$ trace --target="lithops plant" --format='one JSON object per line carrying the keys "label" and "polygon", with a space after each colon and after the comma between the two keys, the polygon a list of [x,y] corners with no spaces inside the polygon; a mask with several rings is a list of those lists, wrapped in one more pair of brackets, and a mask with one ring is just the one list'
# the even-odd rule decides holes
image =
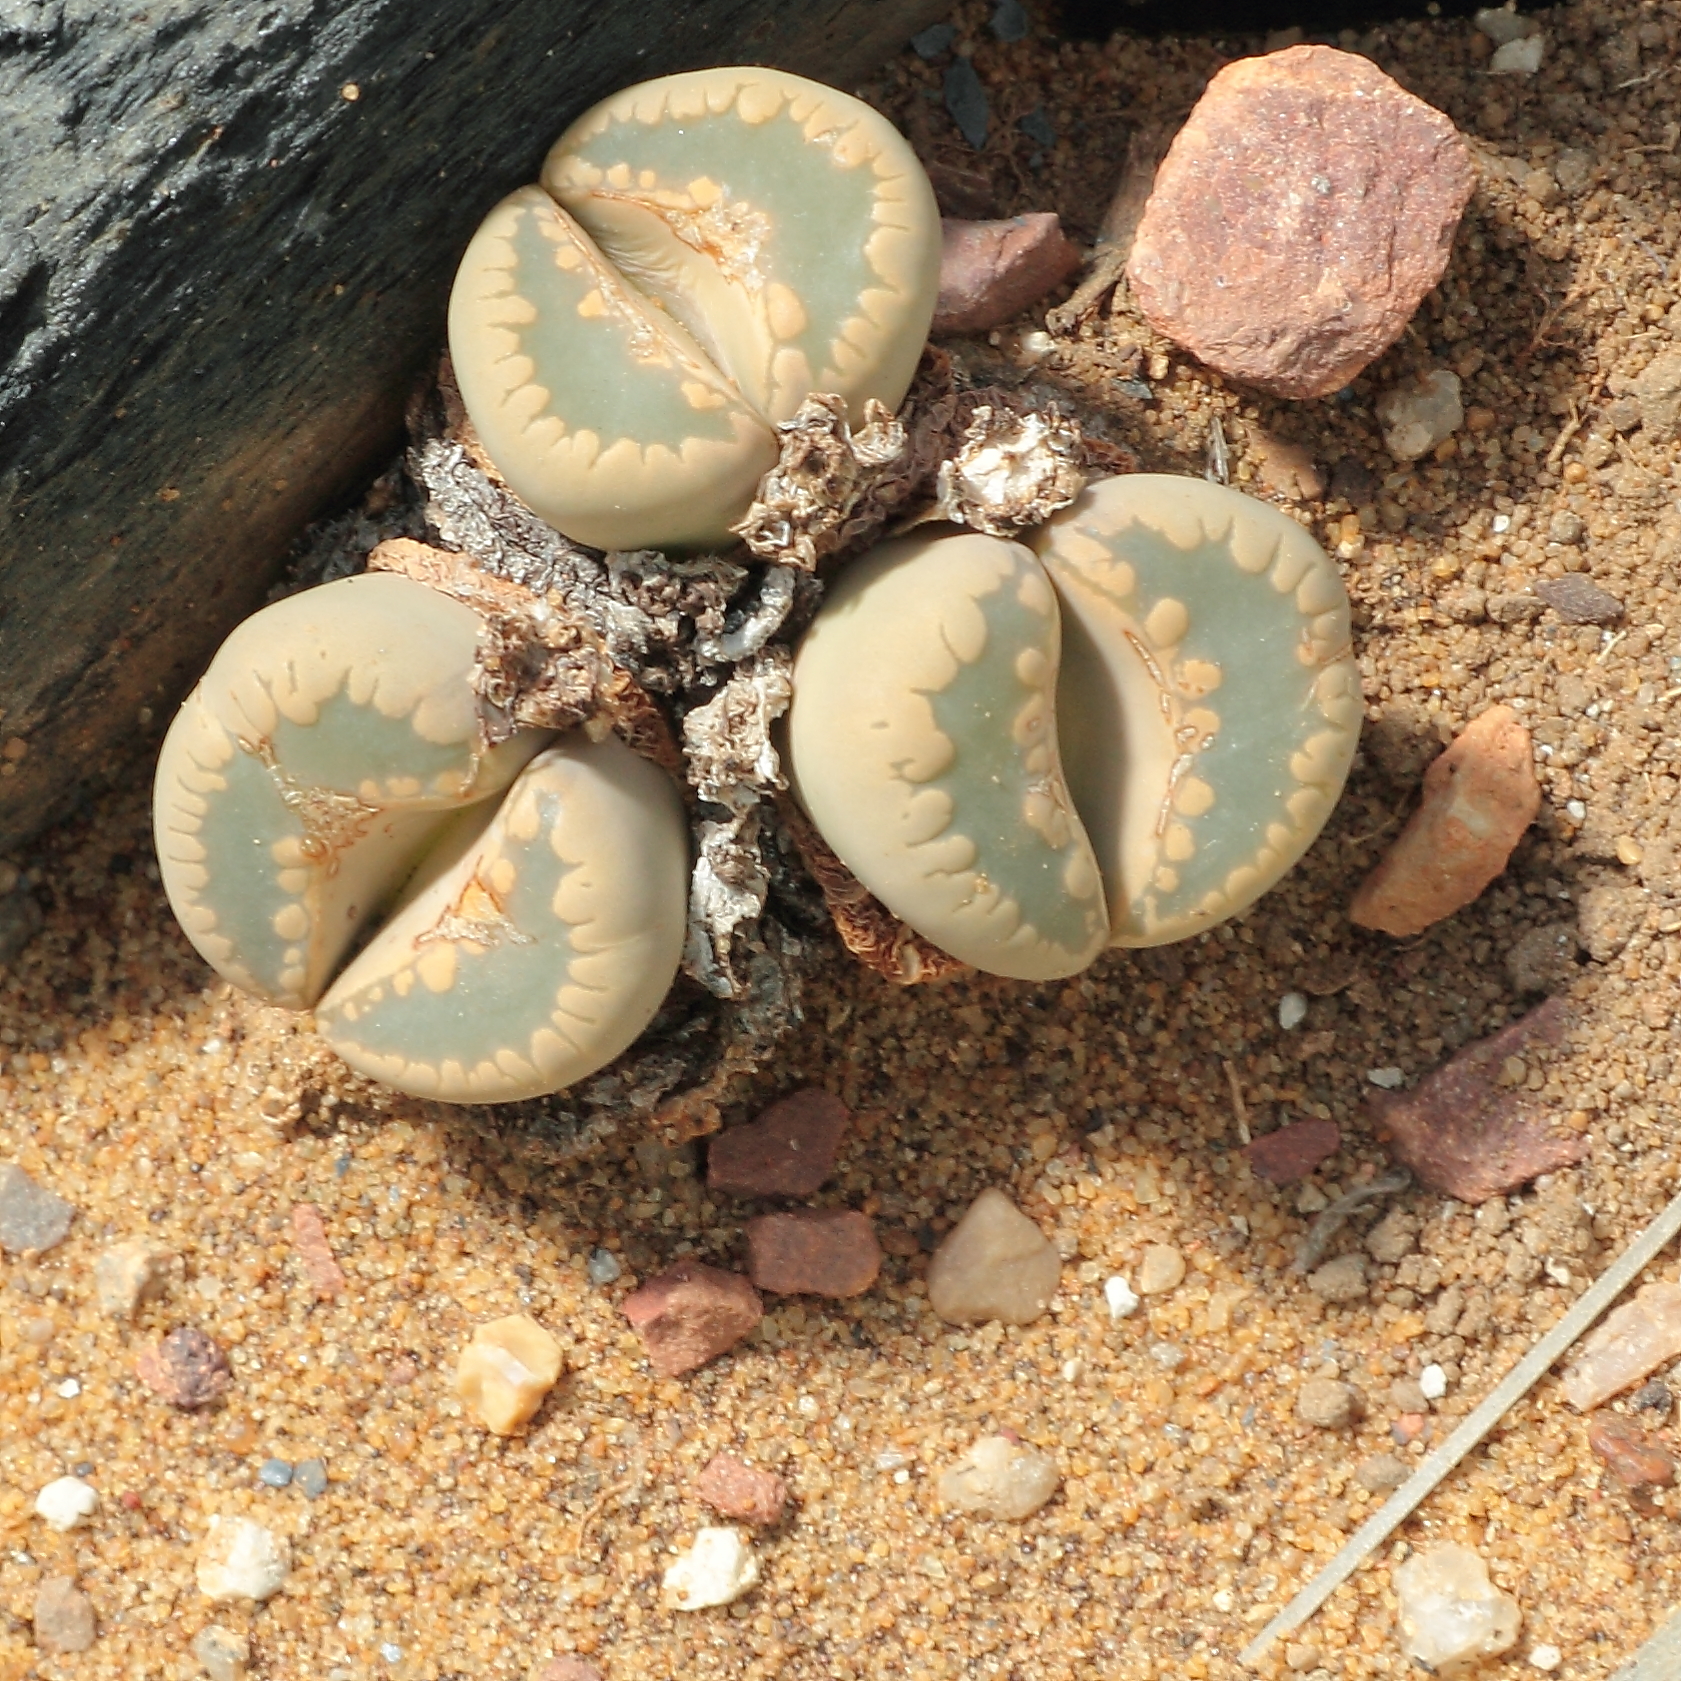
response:
{"label": "lithops plant", "polygon": [[787,739],[796,792],[829,847],[894,915],[953,955],[995,974],[1045,980],[1080,970],[1106,942],[1139,947],[1188,937],[1244,909],[1301,857],[1330,812],[1351,762],[1362,712],[1344,591],[1333,563],[1288,516],[1232,490],[1193,479],[1134,474],[1100,482],[1030,536],[1034,549],[982,536],[922,535],[887,544],[842,573],[798,651]]}
{"label": "lithops plant", "polygon": [[609,549],[698,546],[723,541],[778,455],[775,429],[813,392],[839,394],[859,421],[870,398],[895,408],[911,383],[939,288],[940,222],[930,185],[908,145],[884,118],[852,97],[781,71],[732,67],[675,75],[628,89],[579,117],[548,153],[540,186],[523,187],[494,208],[469,245],[454,283],[449,314],[450,349],[463,400],[486,451],[521,499],[570,538]]}
{"label": "lithops plant", "polygon": [[1109,936],[1102,886],[1092,848],[1068,795],[1058,757],[1056,711],[1059,630],[1056,600],[1042,566],[1023,545],[974,533],[913,536],[883,545],[842,572],[798,650],[788,728],[790,764],[799,797],[829,846],[890,911],[955,957],[993,973],[1037,981],[1072,974],[1090,963]]}
{"label": "lithops plant", "polygon": [[[670,779],[619,743],[526,730],[492,746],[470,681],[480,621],[470,609],[405,577],[371,573],[319,587],[271,605],[232,633],[173,723],[160,754],[153,812],[165,890],[190,940],[221,975],[272,1002],[315,1011],[318,1028],[353,1067],[402,1090],[452,1101],[501,1101],[559,1090],[610,1061],[648,1025],[676,974],[685,923],[688,827]],[[348,949],[372,930],[361,952],[339,973]]]}
{"label": "lithops plant", "polygon": [[1064,656],[1058,696],[1063,758],[1075,805],[1087,823],[1107,886],[1113,944],[1144,947],[1185,938],[1238,913],[1274,885],[1311,845],[1339,796],[1358,739],[1362,710],[1346,594],[1335,565],[1296,521],[1267,504],[1202,479],[1139,473],[1097,482],[1031,537],[1063,604]]}

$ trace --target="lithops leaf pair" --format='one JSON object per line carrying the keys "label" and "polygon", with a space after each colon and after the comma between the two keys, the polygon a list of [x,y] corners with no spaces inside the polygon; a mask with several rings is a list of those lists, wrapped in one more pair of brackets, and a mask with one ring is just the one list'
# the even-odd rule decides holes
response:
{"label": "lithops leaf pair", "polygon": [[870,397],[896,408],[916,368],[937,296],[941,225],[928,181],[904,139],[878,114],[850,96],[778,70],[735,68],[689,72],[636,86],[587,111],[552,147],[538,185],[521,189],[494,208],[468,247],[452,290],[448,330],[457,381],[480,440],[517,495],[569,537],[605,548],[692,546],[723,540],[778,454],[774,430],[814,391],[840,394],[859,416]]}
{"label": "lithops leaf pair", "polygon": [[557,1091],[611,1060],[647,1026],[676,973],[685,918],[688,831],[671,781],[620,743],[526,731],[489,747],[470,681],[480,621],[471,610],[404,577],[372,573],[323,586],[276,603],[242,624],[224,644],[171,727],[160,755],[153,814],[163,883],[182,926],[205,959],[231,982],[281,1005],[315,1010],[318,1028],[354,1067],[402,1090],[452,1101],[496,1101]]}
{"label": "lithops leaf pair", "polygon": [[1302,856],[1331,810],[1353,757],[1362,712],[1344,591],[1334,565],[1292,519],[1239,493],[1198,480],[1136,474],[1100,482],[1031,536],[1032,549],[979,535],[920,535],[888,544],[845,572],[806,636],[796,659],[788,746],[798,793],[826,841],[866,887],[910,927],[978,968],[1023,978],[1051,978],[1081,969],[1104,943],[1141,947],[1187,937],[1245,909]]}

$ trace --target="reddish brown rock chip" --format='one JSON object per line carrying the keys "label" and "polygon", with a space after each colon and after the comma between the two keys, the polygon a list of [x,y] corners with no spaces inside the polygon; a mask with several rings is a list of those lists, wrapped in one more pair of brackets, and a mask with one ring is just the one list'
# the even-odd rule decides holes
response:
{"label": "reddish brown rock chip", "polygon": [[291,1219],[294,1247],[318,1301],[335,1299],[346,1286],[347,1280],[332,1251],[321,1214],[314,1204],[300,1203],[293,1206]]}
{"label": "reddish brown rock chip", "polygon": [[223,1351],[207,1334],[195,1328],[183,1327],[172,1332],[157,1346],[143,1350],[134,1361],[136,1374],[170,1404],[184,1411],[203,1409],[220,1399],[231,1383],[231,1372]]}
{"label": "reddish brown rock chip", "polygon": [[757,1526],[770,1526],[781,1520],[787,1497],[787,1485],[780,1476],[753,1465],[728,1452],[719,1452],[710,1460],[697,1479],[696,1490],[702,1500],[723,1515]]}
{"label": "reddish brown rock chip", "polygon": [[1656,1486],[1670,1487],[1676,1480],[1676,1459],[1662,1444],[1628,1420],[1614,1414],[1596,1413],[1589,1419],[1588,1440],[1594,1454],[1604,1462],[1614,1478],[1628,1490],[1640,1490]]}
{"label": "reddish brown rock chip", "polygon": [[977,332],[1002,324],[1051,291],[1080,266],[1080,251],[1065,238],[1055,213],[1030,213],[999,221],[944,220],[939,294],[930,331],[935,334]]}
{"label": "reddish brown rock chip", "polygon": [[1275,1184],[1287,1184],[1305,1177],[1340,1147],[1340,1131],[1334,1122],[1317,1118],[1290,1123],[1254,1140],[1243,1149],[1252,1170],[1257,1176]]}
{"label": "reddish brown rock chip", "polygon": [[819,1088],[805,1088],[781,1098],[752,1123],[724,1131],[709,1140],[707,1188],[740,1196],[805,1196],[816,1192],[830,1176],[850,1115],[838,1097]]}
{"label": "reddish brown rock chip", "polygon": [[1535,778],[1530,735],[1515,711],[1504,705],[1481,712],[1425,770],[1422,804],[1389,851],[1358,890],[1348,912],[1353,922],[1403,938],[1417,933],[1471,903],[1505,867],[1513,849],[1540,809],[1540,790]]}
{"label": "reddish brown rock chip", "polygon": [[757,1287],[779,1294],[810,1294],[833,1298],[853,1297],[869,1289],[879,1274],[882,1256],[870,1218],[853,1210],[805,1209],[762,1216],[747,1223],[748,1273]]}
{"label": "reddish brown rock chip", "polygon": [[687,1258],[624,1298],[622,1310],[646,1346],[651,1365],[660,1376],[674,1377],[696,1368],[732,1347],[758,1324],[764,1315],[761,1298],[746,1277]]}
{"label": "reddish brown rock chip", "polygon": [[1374,1093],[1369,1099],[1380,1134],[1388,1138],[1392,1154],[1429,1186],[1466,1203],[1478,1203],[1513,1189],[1540,1174],[1574,1164],[1587,1152],[1584,1138],[1554,1136],[1547,1107],[1523,1085],[1533,1051],[1560,1043],[1570,1022],[1566,1004],[1552,998],[1495,1035],[1466,1047],[1407,1094]]}
{"label": "reddish brown rock chip", "polygon": [[1469,150],[1449,118],[1407,92],[1364,57],[1321,46],[1302,46],[1229,64],[1214,77],[1163,159],[1126,268],[1134,295],[1149,322],[1222,375],[1293,399],[1335,392],[1395,341],[1446,267],[1453,236],[1476,178]]}

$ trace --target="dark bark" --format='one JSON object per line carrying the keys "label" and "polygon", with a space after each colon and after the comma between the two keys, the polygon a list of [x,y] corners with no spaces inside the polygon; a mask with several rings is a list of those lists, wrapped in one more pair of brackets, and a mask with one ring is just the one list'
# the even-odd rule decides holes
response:
{"label": "dark bark", "polygon": [[120,12],[88,0],[0,0],[0,672],[0,849],[17,843],[65,812],[79,792],[143,758],[221,636],[262,601],[297,530],[371,473],[395,449],[407,385],[440,346],[444,304],[459,252],[480,216],[504,193],[534,177],[545,148],[575,114],[622,85],[677,69],[741,61],[774,63],[844,87],[944,9],[942,0],[685,0],[663,7],[564,0],[138,0]]}

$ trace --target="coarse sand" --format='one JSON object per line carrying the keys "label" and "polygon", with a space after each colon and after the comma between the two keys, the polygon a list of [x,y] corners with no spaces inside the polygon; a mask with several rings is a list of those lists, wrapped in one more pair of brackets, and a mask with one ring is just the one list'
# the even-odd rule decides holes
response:
{"label": "coarse sand", "polygon": [[[655,1379],[617,1303],[682,1254],[740,1267],[743,1221],[770,1206],[705,1195],[698,1149],[625,1134],[568,1170],[541,1172],[449,1111],[355,1082],[286,1015],[230,993],[189,951],[159,890],[146,816],[149,767],[16,862],[45,924],[0,975],[0,1153],[76,1206],[69,1238],[43,1255],[0,1261],[0,1678],[191,1677],[204,1624],[249,1633],[255,1675],[328,1681],[532,1677],[553,1654],[583,1654],[611,1681],[679,1677],[1058,1681],[1232,1678],[1238,1650],[1374,1506],[1355,1470],[1382,1453],[1420,1460],[1674,1191],[1681,954],[1681,596],[1676,444],[1631,381],[1681,336],[1679,6],[1610,0],[1539,14],[1549,45],[1538,77],[1488,75],[1488,42],[1464,20],[1422,20],[1346,37],[1470,136],[1480,177],[1448,274],[1398,346],[1339,399],[1289,404],[1230,390],[1148,332],[1122,295],[1065,336],[1038,339],[1044,317],[948,347],[972,376],[1068,396],[1154,470],[1201,472],[1218,417],[1238,484],[1275,500],[1266,437],[1303,444],[1325,471],[1325,495],[1288,504],[1345,561],[1369,717],[1349,792],[1306,862],[1243,919],[1175,948],[1105,957],[1079,979],[1043,988],[976,977],[900,992],[836,952],[797,1032],[729,1107],[734,1122],[803,1083],[835,1091],[854,1118],[821,1204],[871,1213],[890,1253],[878,1285],[847,1303],[777,1300],[750,1342],[682,1381]],[[1389,1564],[1426,1538],[1472,1545],[1525,1613],[1520,1647],[1558,1646],[1570,1681],[1604,1681],[1681,1599],[1676,1491],[1640,1510],[1606,1477],[1550,1377],[1272,1663],[1321,1680],[1402,1675]],[[905,53],[864,90],[936,163],[977,174],[995,213],[1054,208],[1077,239],[1093,238],[1134,129],[1179,121],[1212,71],[1259,40],[1058,42],[1042,17],[1025,41],[1000,43],[978,0],[953,15],[991,105],[987,147],[972,152],[943,109],[942,65]],[[1518,943],[1540,929],[1578,1024],[1551,1060],[1514,1070],[1589,1147],[1582,1166],[1474,1211],[1417,1188],[1361,1212],[1330,1251],[1350,1254],[1386,1216],[1364,1289],[1326,1303],[1290,1267],[1313,1211],[1390,1168],[1365,1109],[1373,1069],[1417,1078],[1536,1002]],[[1425,762],[1471,716],[1501,700],[1533,731],[1544,809],[1503,876],[1469,909],[1406,943],[1351,927],[1348,899],[1405,819]],[[985,1185],[1002,1186],[1066,1255],[1061,1294],[1031,1327],[945,1328],[926,1307],[927,1250]],[[661,1608],[660,1575],[708,1521],[694,1479],[719,1448],[788,1478],[789,1515],[757,1541],[763,1581],[733,1606],[689,1614]],[[567,1372],[526,1433],[501,1440],[463,1416],[451,1376],[475,1324],[524,1311],[561,1339]],[[1008,1429],[1058,1460],[1060,1493],[1019,1525],[941,1511],[936,1477],[978,1437]],[[196,1551],[214,1514],[252,1516],[291,1542],[291,1577],[261,1610],[210,1606],[194,1584]],[[1452,450],[1407,468],[1384,453],[1372,403],[1395,378],[1434,365],[1460,373],[1469,417]],[[221,1405],[179,1413],[135,1377],[135,1356],[177,1326],[199,1327],[228,1351],[233,1380]],[[1276,1190],[1249,1172],[1241,1137],[1309,1116],[1335,1121],[1343,1146],[1308,1183]],[[130,1238],[172,1254],[167,1290],[121,1325],[96,1305],[95,1259]],[[37,1652],[30,1625],[38,1583],[69,1573],[93,1601],[100,1635],[82,1655]],[[1606,629],[1512,606],[1537,580],[1582,571],[1627,607]],[[1112,1321],[1103,1288],[1157,1245],[1180,1251],[1184,1281]],[[83,1526],[57,1534],[32,1512],[38,1489],[78,1467],[102,1502]],[[1297,1390],[1322,1377],[1362,1389],[1364,1419],[1337,1431],[1298,1420]],[[297,1204],[314,1204],[346,1285],[293,1245]],[[326,1461],[324,1492],[259,1480],[266,1459]],[[1447,1380],[1419,1435],[1398,1424],[1428,1364]],[[592,1286],[586,1263],[602,1247],[622,1270]],[[1038,111],[1054,145],[1019,126]]]}

